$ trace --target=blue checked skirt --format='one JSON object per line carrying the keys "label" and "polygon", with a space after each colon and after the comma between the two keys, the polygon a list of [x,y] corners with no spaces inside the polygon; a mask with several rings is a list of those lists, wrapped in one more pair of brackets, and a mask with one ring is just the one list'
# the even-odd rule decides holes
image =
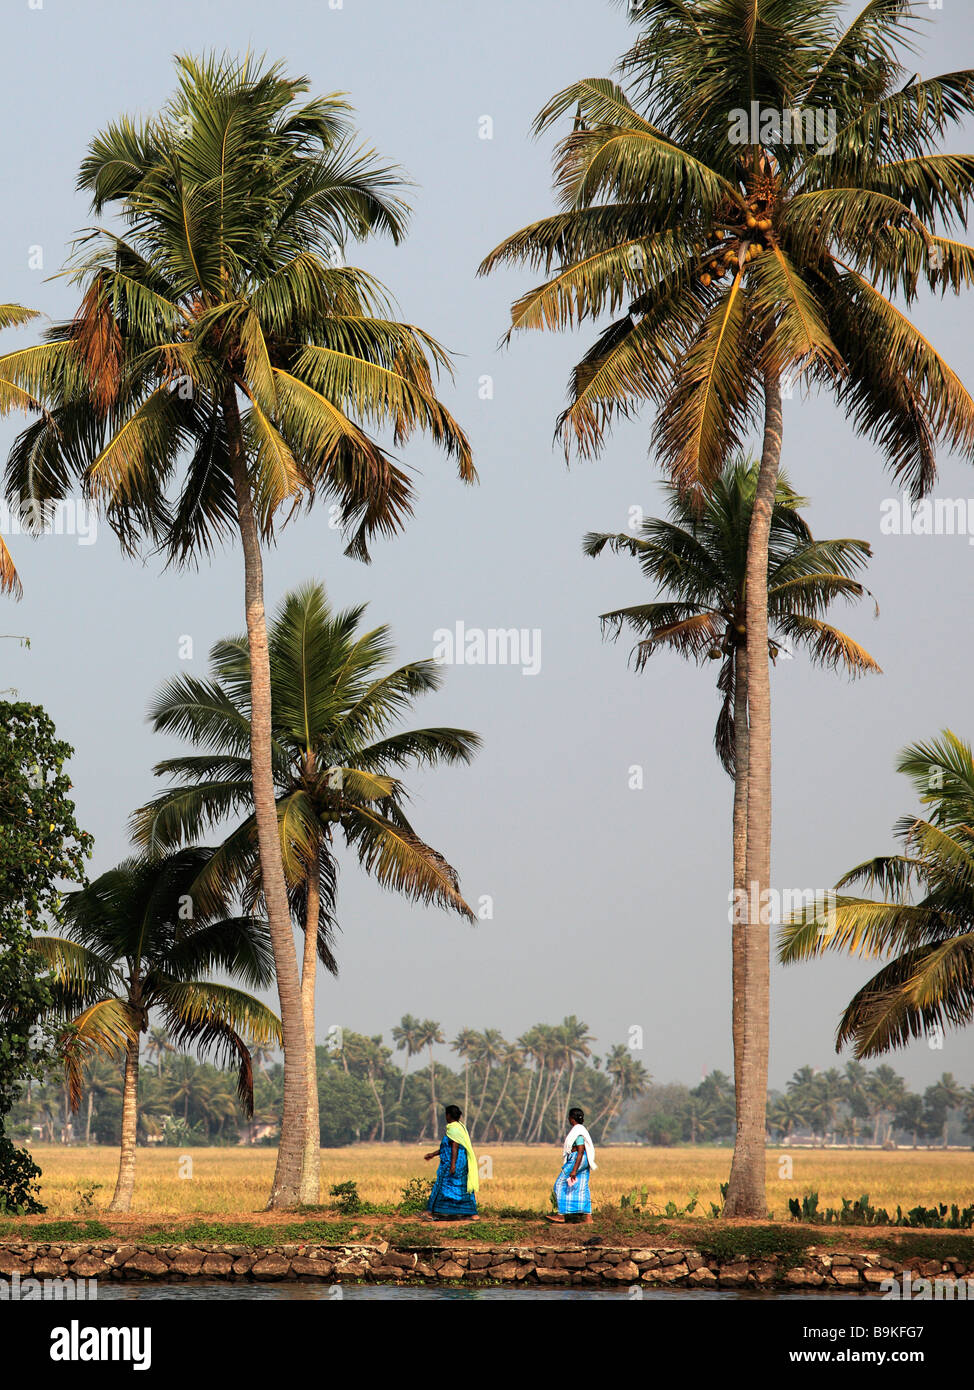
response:
{"label": "blue checked skirt", "polygon": [[568,1179],[575,1162],[575,1156],[573,1152],[565,1159],[561,1170],[554,1184],[554,1193],[559,1214],[567,1215],[591,1213],[591,1200],[589,1183],[590,1173],[587,1157],[583,1157],[574,1185],[568,1186]]}

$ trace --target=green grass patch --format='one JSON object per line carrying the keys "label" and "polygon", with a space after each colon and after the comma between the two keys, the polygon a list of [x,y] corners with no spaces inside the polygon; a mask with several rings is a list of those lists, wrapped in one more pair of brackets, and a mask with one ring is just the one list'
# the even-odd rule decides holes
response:
{"label": "green grass patch", "polygon": [[721,1262],[740,1258],[755,1259],[772,1258],[785,1261],[786,1268],[798,1262],[809,1246],[824,1243],[818,1233],[773,1225],[738,1227],[721,1227],[718,1222],[695,1228],[681,1227],[680,1239],[688,1243],[693,1243],[702,1253],[714,1255]]}
{"label": "green grass patch", "polygon": [[246,1223],[216,1223],[194,1222],[176,1227],[153,1229],[139,1236],[138,1243],[168,1245],[199,1244],[221,1244],[259,1247],[298,1243],[343,1244],[353,1239],[354,1221],[297,1221],[280,1225],[264,1226]]}
{"label": "green grass patch", "polygon": [[427,1247],[452,1245],[459,1242],[478,1241],[494,1244],[515,1244],[532,1236],[535,1232],[532,1227],[522,1223],[509,1222],[502,1224],[495,1221],[479,1220],[472,1223],[428,1222],[411,1224],[406,1223],[382,1229],[382,1236],[393,1245]]}
{"label": "green grass patch", "polygon": [[[92,1220],[86,1221],[62,1220],[30,1225],[16,1224],[9,1229],[9,1235],[33,1243],[85,1242],[114,1238],[114,1232],[104,1223]],[[0,1226],[0,1236],[7,1233]]]}

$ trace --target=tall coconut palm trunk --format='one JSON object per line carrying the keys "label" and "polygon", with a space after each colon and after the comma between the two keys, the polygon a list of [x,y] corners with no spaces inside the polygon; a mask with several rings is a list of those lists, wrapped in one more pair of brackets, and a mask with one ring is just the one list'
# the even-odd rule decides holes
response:
{"label": "tall coconut palm trunk", "polygon": [[301,983],[302,1008],[307,1064],[307,1101],[305,1119],[305,1138],[301,1185],[301,1205],[317,1206],[320,1201],[320,1125],[315,1034],[315,1002],[317,967],[317,928],[320,905],[319,877],[316,870],[311,870],[307,878],[304,944]]}
{"label": "tall coconut palm trunk", "polygon": [[770,525],[777,486],[782,442],[781,386],[775,373],[767,370],[764,383],[765,411],[763,449],[748,539],[746,591],[746,635],[748,739],[743,971],[744,975],[736,1139],[725,1210],[728,1216],[766,1216],[765,1148],[770,999],[770,930],[767,907],[770,878],[771,803],[771,730],[767,576]]}
{"label": "tall coconut palm trunk", "polygon": [[738,1124],[741,1118],[740,1101],[744,1091],[743,1078],[746,982],[746,929],[743,916],[743,905],[746,900],[746,869],[748,757],[747,650],[742,640],[735,650],[734,695],[734,722],[735,728],[733,818],[732,996],[732,1028],[735,1092]]}
{"label": "tall coconut palm trunk", "polygon": [[251,495],[240,417],[233,386],[224,393],[223,405],[239,526],[244,557],[246,613],[251,675],[251,765],[255,818],[257,826],[263,893],[277,977],[285,1063],[282,1124],[276,1169],[267,1208],[295,1207],[302,1200],[302,1175],[306,1150],[306,1111],[308,1103],[308,1061],[300,977],[281,854],[272,761],[271,684],[263,589],[263,574],[259,534]]}
{"label": "tall coconut palm trunk", "polygon": [[138,1109],[139,1059],[140,1036],[136,1035],[128,1044],[126,1051],[122,1106],[121,1152],[116,1186],[108,1210],[115,1212],[126,1212],[130,1210],[134,1190]]}

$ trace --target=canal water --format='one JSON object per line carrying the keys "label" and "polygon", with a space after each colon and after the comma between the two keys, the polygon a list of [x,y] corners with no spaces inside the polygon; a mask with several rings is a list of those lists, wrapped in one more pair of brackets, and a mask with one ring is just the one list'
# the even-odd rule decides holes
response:
{"label": "canal water", "polygon": [[[630,1289],[515,1287],[504,1286],[474,1287],[430,1285],[384,1285],[304,1283],[299,1281],[283,1281],[269,1284],[210,1282],[167,1284],[102,1283],[98,1288],[97,1302],[192,1301],[366,1301],[384,1300],[407,1301],[635,1301]],[[845,1291],[819,1292],[814,1291],[758,1292],[733,1290],[657,1289],[636,1285],[640,1301],[717,1301],[723,1303],[734,1301],[856,1301],[880,1295]]]}

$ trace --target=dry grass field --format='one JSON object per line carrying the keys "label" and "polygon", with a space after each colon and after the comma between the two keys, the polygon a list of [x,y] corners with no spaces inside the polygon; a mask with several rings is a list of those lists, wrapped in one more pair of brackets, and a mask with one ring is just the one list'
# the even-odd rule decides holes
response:
{"label": "dry grass field", "polygon": [[[788,1219],[787,1199],[817,1189],[822,1207],[867,1193],[874,1205],[895,1209],[945,1202],[974,1203],[974,1151],[881,1151],[769,1149],[767,1166],[769,1205],[777,1219]],[[273,1148],[144,1149],[138,1151],[134,1213],[177,1216],[196,1214],[243,1215],[260,1211],[265,1203],[276,1159]],[[730,1168],[730,1149],[655,1149],[636,1147],[600,1148],[593,1183],[593,1204],[618,1203],[621,1196],[635,1188],[648,1188],[649,1203],[661,1209],[671,1200],[683,1208],[692,1190],[698,1193],[697,1215],[707,1215]],[[34,1146],[32,1150],[43,1171],[41,1195],[50,1218],[99,1213],[107,1206],[114,1185],[117,1150],[97,1147]],[[354,1179],[363,1199],[376,1203],[397,1203],[404,1184],[412,1177],[432,1176],[435,1164],[424,1164],[420,1146],[366,1145],[323,1151],[323,1203],[328,1204],[330,1185]],[[501,1146],[481,1151],[480,1158],[489,1158],[492,1174],[480,1187],[481,1208],[516,1207],[544,1211],[559,1162],[556,1148]],[[91,1207],[85,1207],[80,1195],[96,1183]],[[791,1177],[784,1176],[783,1157],[791,1159]]]}

